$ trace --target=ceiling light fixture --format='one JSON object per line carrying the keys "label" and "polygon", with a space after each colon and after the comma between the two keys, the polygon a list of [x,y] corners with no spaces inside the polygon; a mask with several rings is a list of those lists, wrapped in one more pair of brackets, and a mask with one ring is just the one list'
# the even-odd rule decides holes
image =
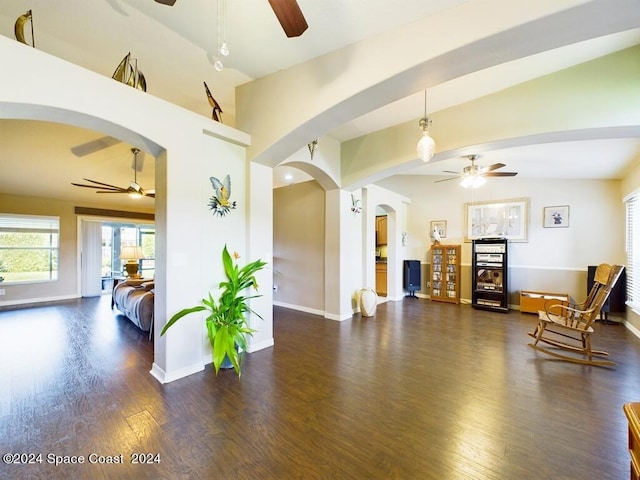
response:
{"label": "ceiling light fixture", "polygon": [[221,72],[224,68],[224,64],[218,55],[221,55],[225,57],[230,54],[226,40],[226,0],[217,0],[217,49],[216,58],[214,65],[215,70]]}
{"label": "ceiling light fixture", "polygon": [[435,142],[428,132],[431,125],[431,119],[427,115],[427,92],[425,88],[424,99],[424,117],[420,119],[419,124],[423,131],[423,135],[417,145],[417,152],[420,159],[424,162],[428,162],[433,157],[435,150]]}
{"label": "ceiling light fixture", "polygon": [[465,174],[462,179],[460,185],[465,188],[478,188],[486,183],[486,179],[483,175],[469,174]]}

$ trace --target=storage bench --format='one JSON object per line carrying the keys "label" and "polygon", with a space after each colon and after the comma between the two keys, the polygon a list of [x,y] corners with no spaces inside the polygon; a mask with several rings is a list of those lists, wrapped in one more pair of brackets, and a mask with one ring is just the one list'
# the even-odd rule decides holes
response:
{"label": "storage bench", "polygon": [[537,314],[539,310],[545,310],[545,304],[548,306],[556,304],[568,304],[569,300],[569,295],[564,293],[556,293],[522,290],[520,294],[520,311],[524,313],[532,313]]}

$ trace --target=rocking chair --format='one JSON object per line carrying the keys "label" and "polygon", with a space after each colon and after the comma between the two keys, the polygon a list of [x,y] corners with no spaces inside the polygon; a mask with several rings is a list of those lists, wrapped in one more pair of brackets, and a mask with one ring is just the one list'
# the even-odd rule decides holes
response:
{"label": "rocking chair", "polygon": [[[539,321],[534,332],[528,334],[536,340],[528,345],[537,350],[564,360],[576,363],[600,366],[614,366],[615,362],[609,360],[595,358],[609,355],[601,350],[591,350],[591,335],[594,331],[592,325],[597,318],[603,306],[625,267],[618,265],[601,264],[597,267],[594,278],[594,282],[585,302],[574,304],[553,304],[539,311]],[[540,342],[556,347],[552,350],[539,345]],[[561,353],[564,351],[570,352],[569,354]]]}

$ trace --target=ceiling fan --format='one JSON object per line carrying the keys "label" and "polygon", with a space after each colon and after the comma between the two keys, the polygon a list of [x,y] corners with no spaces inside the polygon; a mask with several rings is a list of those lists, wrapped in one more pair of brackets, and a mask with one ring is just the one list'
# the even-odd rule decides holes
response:
{"label": "ceiling fan", "polygon": [[[291,38],[300,36],[308,27],[306,20],[296,0],[268,0],[270,5],[282,27],[287,37]],[[170,6],[174,5],[177,0],[154,0],[158,3]]]}
{"label": "ceiling fan", "polygon": [[461,185],[466,188],[470,187],[474,188],[480,186],[486,182],[486,177],[512,177],[517,175],[517,172],[498,172],[494,171],[507,166],[501,162],[486,166],[479,166],[474,163],[480,156],[474,154],[465,156],[472,162],[470,166],[464,167],[462,173],[451,171],[444,171],[444,173],[449,173],[457,175],[454,177],[438,180],[434,183],[437,183],[462,178]]}
{"label": "ceiling fan", "polygon": [[141,170],[141,164],[138,156],[141,152],[136,148],[132,148],[131,151],[134,155],[132,167],[134,171],[134,179],[127,188],[124,188],[109,184],[85,178],[82,179],[93,184],[94,185],[81,184],[72,182],[72,185],[87,188],[95,188],[97,193],[124,193],[128,194],[133,198],[150,197],[155,198],[155,190],[144,190],[137,182],[137,172]]}

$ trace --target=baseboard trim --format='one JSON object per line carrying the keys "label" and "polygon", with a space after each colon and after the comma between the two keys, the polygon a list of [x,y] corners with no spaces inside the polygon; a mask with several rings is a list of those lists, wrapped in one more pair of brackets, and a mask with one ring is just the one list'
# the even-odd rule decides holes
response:
{"label": "baseboard trim", "polygon": [[170,372],[167,372],[154,362],[151,369],[150,374],[162,384],[169,383],[174,381],[204,370],[204,363],[199,363]]}
{"label": "baseboard trim", "polygon": [[18,306],[39,305],[43,303],[48,303],[57,302],[77,299],[82,297],[80,295],[74,294],[75,295],[70,295],[51,297],[34,298],[17,300],[0,301],[0,307]]}
{"label": "baseboard trim", "polygon": [[258,351],[268,348],[273,347],[274,345],[274,341],[273,337],[269,339],[259,342],[249,342],[247,350],[248,353],[252,353]]}
{"label": "baseboard trim", "polygon": [[622,322],[624,326],[638,338],[640,338],[640,330],[626,320],[625,320]]}
{"label": "baseboard trim", "polygon": [[281,307],[299,311],[316,315],[323,316],[325,315],[325,312],[321,310],[309,308],[303,306],[290,304],[282,302],[273,301],[273,305]]}
{"label": "baseboard trim", "polygon": [[335,321],[342,321],[350,319],[353,317],[353,314],[345,314],[341,315],[325,313],[324,318]]}

